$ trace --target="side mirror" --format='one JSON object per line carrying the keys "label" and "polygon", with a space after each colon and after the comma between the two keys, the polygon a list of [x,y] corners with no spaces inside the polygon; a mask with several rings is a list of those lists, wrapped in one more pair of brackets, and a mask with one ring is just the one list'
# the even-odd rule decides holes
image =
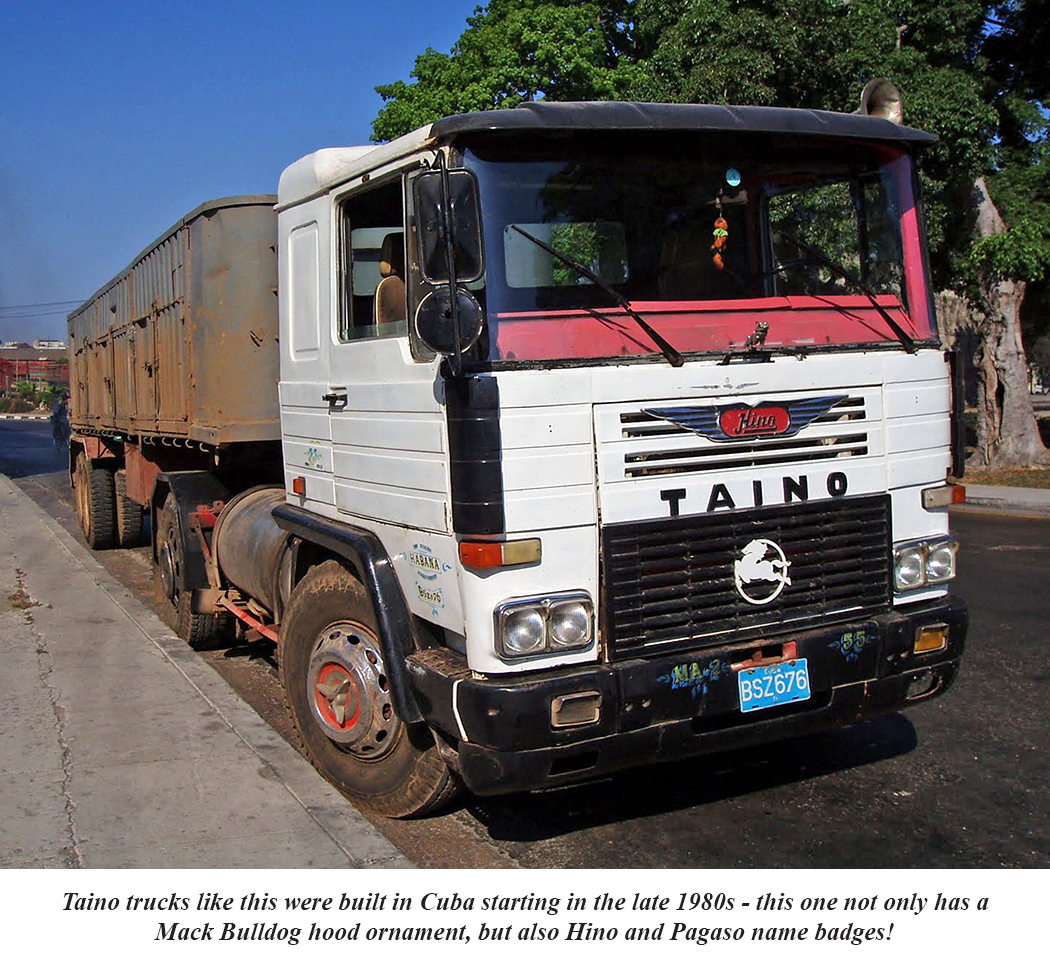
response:
{"label": "side mirror", "polygon": [[420,339],[428,348],[442,355],[456,357],[470,349],[480,336],[483,323],[483,311],[478,301],[466,289],[456,288],[459,329],[458,343],[452,314],[451,285],[440,285],[433,291],[427,294],[419,304],[415,316],[415,327]]}
{"label": "side mirror", "polygon": [[456,282],[463,283],[478,280],[483,274],[481,227],[477,183],[473,173],[465,169],[447,170],[448,192],[447,200],[442,190],[442,171],[432,170],[419,174],[414,181],[413,188],[420,267],[425,280],[432,284],[450,283],[446,225],[451,233]]}

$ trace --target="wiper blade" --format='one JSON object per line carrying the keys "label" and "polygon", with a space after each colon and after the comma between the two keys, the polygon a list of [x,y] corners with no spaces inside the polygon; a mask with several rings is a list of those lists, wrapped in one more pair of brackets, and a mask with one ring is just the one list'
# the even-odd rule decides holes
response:
{"label": "wiper blade", "polygon": [[[820,249],[804,242],[780,230],[778,235],[807,253],[817,262],[841,276],[861,293],[866,296],[897,338],[905,351],[910,354],[916,353],[916,345],[914,339],[896,322],[879,302],[874,292],[850,271],[832,259]],[[773,268],[771,273],[778,273],[787,268],[782,264]]]}
{"label": "wiper blade", "polygon": [[619,306],[637,323],[656,345],[664,356],[673,367],[681,367],[684,363],[683,355],[668,342],[631,307],[629,301],[585,266],[577,261],[529,233],[516,224],[510,223],[509,227],[595,284],[616,301]]}

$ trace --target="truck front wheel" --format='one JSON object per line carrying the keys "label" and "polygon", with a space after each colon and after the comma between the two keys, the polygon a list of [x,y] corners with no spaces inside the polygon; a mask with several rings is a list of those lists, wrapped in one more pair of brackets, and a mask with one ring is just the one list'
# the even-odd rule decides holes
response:
{"label": "truck front wheel", "polygon": [[346,795],[389,817],[419,816],[437,810],[456,794],[459,780],[443,760],[428,726],[403,722],[393,707],[384,659],[375,630],[372,605],[362,585],[343,567],[331,561],[312,568],[294,592],[280,630],[278,665],[291,716],[306,755],[322,775]]}

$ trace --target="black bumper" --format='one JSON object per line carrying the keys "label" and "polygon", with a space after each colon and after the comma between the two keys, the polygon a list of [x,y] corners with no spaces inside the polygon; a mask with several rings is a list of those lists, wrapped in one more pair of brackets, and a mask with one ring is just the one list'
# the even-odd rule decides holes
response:
{"label": "black bumper", "polygon": [[[807,631],[793,639],[798,657],[807,659],[811,698],[752,713],[741,713],[735,666],[782,655],[786,642],[762,642],[607,664],[595,664],[506,677],[473,678],[440,652],[411,655],[407,666],[426,719],[458,742],[459,770],[468,787],[478,794],[495,794],[563,785],[632,766],[743,747],[843,726],[941,694],[955,680],[966,634],[967,610],[960,600],[947,597],[859,622]],[[587,692],[601,694],[600,716],[593,724],[569,728],[552,728],[550,707],[557,697]],[[947,624],[947,646],[917,655],[912,649],[918,626]]]}

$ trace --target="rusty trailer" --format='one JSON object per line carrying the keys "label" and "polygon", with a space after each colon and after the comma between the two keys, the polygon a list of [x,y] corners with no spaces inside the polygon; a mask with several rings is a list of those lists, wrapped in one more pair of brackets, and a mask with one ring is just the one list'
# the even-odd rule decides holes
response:
{"label": "rusty trailer", "polygon": [[275,196],[262,195],[225,198],[202,204],[164,233],[68,318],[71,367],[71,425],[75,431],[160,438],[215,447],[244,442],[280,440],[277,386],[279,363]]}
{"label": "rusty trailer", "polygon": [[[143,543],[144,513],[150,508],[155,528],[175,475],[190,483],[204,475],[234,492],[245,482],[280,478],[280,427],[277,388],[279,365],[275,195],[227,197],[200,205],[158,238],[68,318],[71,382],[69,468],[81,527],[92,548]],[[169,510],[169,524],[183,525]]]}

